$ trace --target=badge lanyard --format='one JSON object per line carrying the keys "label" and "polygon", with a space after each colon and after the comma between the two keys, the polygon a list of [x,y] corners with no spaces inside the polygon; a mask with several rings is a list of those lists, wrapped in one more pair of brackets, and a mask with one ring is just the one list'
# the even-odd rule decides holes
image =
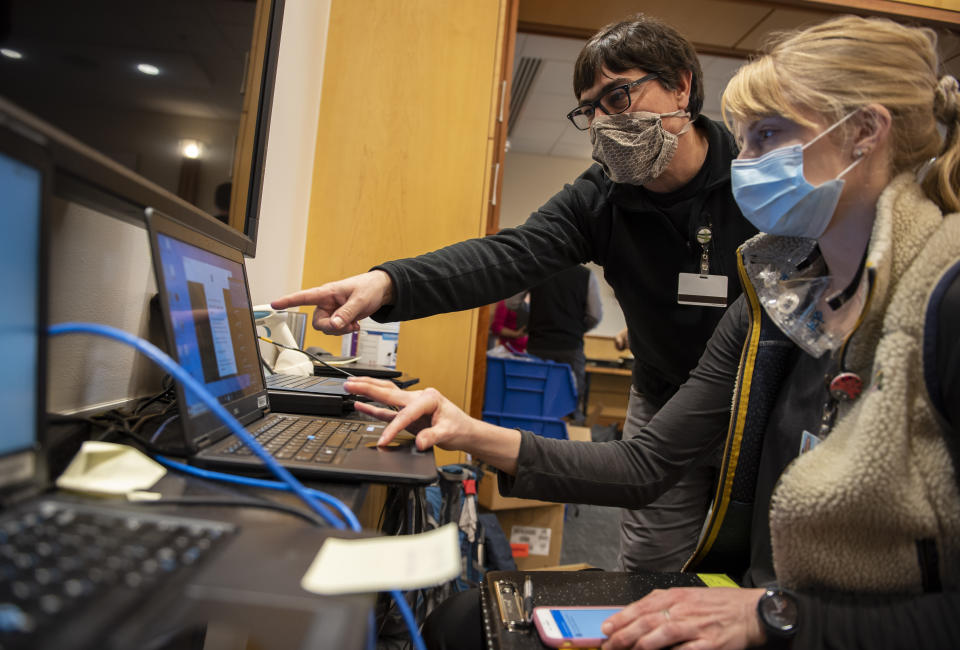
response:
{"label": "badge lanyard", "polygon": [[[836,372],[827,375],[828,382],[827,386],[828,390],[818,431],[816,435],[803,430],[801,438],[800,454],[810,450],[826,438],[834,425],[839,407],[841,402],[851,402],[858,398],[863,389],[863,381],[857,373],[843,370],[846,346],[857,330],[853,330],[844,344],[837,353],[836,366]],[[828,303],[832,310],[838,309],[855,294],[863,273],[862,267],[849,286],[840,294],[831,299]],[[865,264],[866,254],[862,263]]]}
{"label": "badge lanyard", "polygon": [[723,308],[727,306],[727,290],[728,278],[723,275],[709,275],[709,245],[713,238],[712,227],[708,225],[697,229],[696,237],[701,246],[700,273],[680,273],[678,279],[678,304],[717,307]]}

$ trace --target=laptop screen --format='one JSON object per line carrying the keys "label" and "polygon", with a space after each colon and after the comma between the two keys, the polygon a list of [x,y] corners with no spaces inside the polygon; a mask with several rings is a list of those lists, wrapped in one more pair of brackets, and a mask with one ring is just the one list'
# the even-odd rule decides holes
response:
{"label": "laptop screen", "polygon": [[[163,233],[157,233],[157,241],[165,291],[162,299],[166,300],[178,362],[184,367],[224,404],[264,391],[257,346],[242,264]],[[194,393],[185,391],[187,413],[192,418],[209,411]]]}
{"label": "laptop screen", "polygon": [[34,448],[37,441],[39,303],[41,297],[39,271],[40,226],[42,210],[42,190],[43,176],[40,170],[0,151],[0,210],[3,234],[0,238],[0,295],[4,296],[4,330],[0,342],[0,410],[4,415],[3,433],[0,437],[0,459],[16,452]]}

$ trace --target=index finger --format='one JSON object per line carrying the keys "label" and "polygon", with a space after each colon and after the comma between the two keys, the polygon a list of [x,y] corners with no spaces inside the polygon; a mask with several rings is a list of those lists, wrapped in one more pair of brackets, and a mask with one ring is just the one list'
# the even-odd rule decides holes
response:
{"label": "index finger", "polygon": [[313,288],[299,291],[282,297],[275,300],[270,303],[271,307],[278,310],[296,306],[313,305],[318,305],[322,295],[319,286]]}
{"label": "index finger", "polygon": [[394,438],[397,434],[416,422],[422,417],[433,414],[438,409],[437,399],[427,391],[419,391],[418,395],[399,411],[391,422],[385,428],[378,444],[384,444]]}

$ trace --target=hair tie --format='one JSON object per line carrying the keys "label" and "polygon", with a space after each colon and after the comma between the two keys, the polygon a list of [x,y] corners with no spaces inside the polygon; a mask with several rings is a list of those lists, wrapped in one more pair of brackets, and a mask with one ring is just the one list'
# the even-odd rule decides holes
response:
{"label": "hair tie", "polygon": [[960,85],[955,77],[948,75],[944,75],[939,81],[934,93],[934,114],[940,121],[946,124],[951,124],[957,120],[958,106],[960,104]]}

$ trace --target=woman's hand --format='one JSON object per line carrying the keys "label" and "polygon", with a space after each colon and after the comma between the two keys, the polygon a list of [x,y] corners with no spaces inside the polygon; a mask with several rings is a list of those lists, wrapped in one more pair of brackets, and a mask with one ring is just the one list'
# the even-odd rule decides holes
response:
{"label": "woman's hand", "polygon": [[443,447],[444,442],[455,443],[458,434],[469,434],[475,421],[436,390],[432,388],[414,391],[403,391],[390,381],[365,377],[351,377],[345,384],[345,389],[351,393],[368,397],[376,401],[402,408],[396,411],[361,402],[354,403],[356,410],[366,413],[388,423],[377,445],[387,445],[401,430],[406,429],[417,436],[416,443],[418,449],[423,450],[435,445]]}
{"label": "woman's hand", "polygon": [[396,411],[362,402],[354,402],[355,409],[388,423],[377,445],[387,445],[401,431],[405,429],[416,435],[416,448],[423,451],[435,445],[448,450],[464,451],[508,473],[515,473],[520,444],[520,433],[516,430],[499,427],[470,417],[433,387],[416,391],[405,391],[398,388],[391,382],[367,377],[351,377],[344,385],[348,392],[367,397],[378,402],[402,408]]}
{"label": "woman's hand", "polygon": [[705,588],[674,588],[666,590],[656,590],[644,598],[629,605],[603,623],[602,632],[609,637],[602,646],[603,650],[670,648],[674,647],[686,650],[717,649],[729,650],[759,645],[767,641],[755,611],[764,589]]}

